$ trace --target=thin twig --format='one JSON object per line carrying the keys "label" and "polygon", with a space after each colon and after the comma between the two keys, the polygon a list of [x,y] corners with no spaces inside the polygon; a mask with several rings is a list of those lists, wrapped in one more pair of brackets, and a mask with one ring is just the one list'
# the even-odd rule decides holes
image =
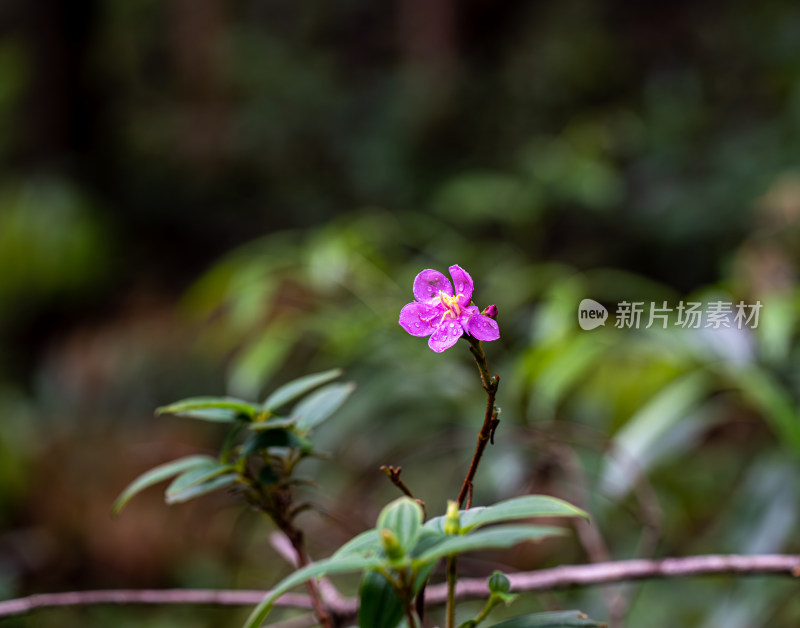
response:
{"label": "thin twig", "polygon": [[[511,591],[522,592],[544,591],[638,580],[685,577],[705,575],[781,575],[800,578],[800,555],[769,554],[765,555],[703,555],[677,558],[624,560],[582,565],[568,565],[541,570],[508,574],[511,585]],[[487,579],[461,579],[456,592],[459,598],[478,598],[488,596]],[[439,603],[446,593],[446,587],[441,584],[429,588],[429,603]]]}
{"label": "thin twig", "polygon": [[427,521],[427,515],[425,503],[423,500],[414,497],[414,496],[410,489],[400,477],[402,470],[402,466],[395,467],[391,465],[380,465],[379,470],[383,471],[392,483],[396,486],[407,496],[413,499],[421,506],[423,513],[423,519]]}
{"label": "thin twig", "polygon": [[[512,591],[519,592],[543,591],[637,580],[686,577],[706,575],[770,576],[787,576],[800,578],[800,555],[770,554],[766,555],[705,555],[655,560],[629,560],[583,565],[569,565],[540,570],[508,574]],[[197,604],[220,605],[254,605],[261,601],[270,591],[243,590],[170,589],[166,590],[108,590],[39,594],[0,602],[0,617],[20,615],[39,609],[58,607],[109,604]],[[455,593],[459,599],[486,598],[488,594],[487,578],[460,579]],[[350,619],[356,615],[357,601],[353,598],[348,598],[328,607],[337,618]],[[287,593],[276,601],[277,606],[311,609],[312,605],[308,595]],[[444,605],[447,595],[446,583],[428,586],[427,601],[430,606]]]}
{"label": "thin twig", "polygon": [[[0,618],[26,614],[35,610],[58,607],[129,604],[157,605],[196,604],[241,606],[254,605],[260,602],[268,592],[261,590],[225,590],[191,589],[133,590],[95,590],[68,592],[34,594],[26,597],[0,601]],[[279,606],[306,609],[313,609],[308,595],[291,593],[281,597],[275,604]]]}
{"label": "thin twig", "polygon": [[469,495],[466,508],[471,507],[471,495],[473,487],[473,482],[483,453],[488,443],[493,440],[495,431],[499,423],[498,415],[499,411],[494,404],[499,383],[499,375],[491,377],[489,373],[487,360],[480,341],[467,336],[470,346],[470,350],[478,367],[483,387],[487,394],[487,402],[483,424],[477,438],[476,448],[466,475],[456,500],[461,507]]}

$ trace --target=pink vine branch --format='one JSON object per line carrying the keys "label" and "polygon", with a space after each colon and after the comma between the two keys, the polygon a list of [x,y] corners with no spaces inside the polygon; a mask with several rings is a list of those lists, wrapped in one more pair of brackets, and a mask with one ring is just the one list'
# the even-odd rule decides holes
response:
{"label": "pink vine branch", "polygon": [[[636,580],[711,575],[766,575],[800,577],[800,555],[771,554],[767,555],[708,555],[652,560],[634,560],[614,561],[585,565],[568,565],[547,569],[509,574],[512,591],[521,592],[542,591]],[[37,594],[0,602],[0,617],[19,615],[46,608],[107,604],[167,604],[256,605],[268,591],[245,590],[168,589],[164,590],[104,590]],[[486,578],[471,578],[458,581],[456,594],[459,599],[487,597]],[[356,610],[356,599],[326,599],[329,610],[339,618],[354,617]],[[308,595],[290,593],[283,596],[277,602],[278,606],[309,609],[313,608]],[[442,605],[447,599],[447,585],[443,583],[427,588],[426,603],[432,605]]]}

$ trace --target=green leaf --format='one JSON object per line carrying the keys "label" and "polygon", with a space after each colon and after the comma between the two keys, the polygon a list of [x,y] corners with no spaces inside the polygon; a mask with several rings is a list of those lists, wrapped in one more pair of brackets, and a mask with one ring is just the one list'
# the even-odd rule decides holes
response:
{"label": "green leaf", "polygon": [[492,628],[605,628],[606,624],[594,621],[590,619],[584,614],[579,611],[559,611],[555,612],[550,612],[536,613],[518,617],[493,625]]}
{"label": "green leaf", "polygon": [[175,496],[192,487],[207,482],[212,479],[227,472],[233,471],[235,467],[230,464],[226,464],[215,461],[210,461],[205,464],[194,467],[175,478],[166,491],[166,499],[167,503],[175,503]]}
{"label": "green leaf", "polygon": [[267,420],[249,423],[249,428],[254,431],[265,431],[277,429],[287,429],[293,427],[297,421],[297,419],[285,418],[271,418]]}
{"label": "green leaf", "polygon": [[297,404],[293,410],[291,418],[297,420],[296,427],[301,433],[309,431],[331,416],[340,407],[356,387],[352,384],[330,384],[310,395]]}
{"label": "green leaf", "polygon": [[435,567],[437,563],[430,563],[420,568],[417,573],[412,590],[413,595],[417,595],[425,585],[431,573]]}
{"label": "green leaf", "polygon": [[444,540],[450,537],[443,532],[423,527],[418,541],[412,552],[411,551],[412,558],[417,558],[425,553],[430,549],[436,546]]}
{"label": "green leaf", "polygon": [[228,397],[196,397],[185,399],[156,409],[156,415],[169,414],[217,422],[231,422],[244,419],[251,421],[261,412],[260,408],[253,404],[239,399]]}
{"label": "green leaf", "polygon": [[344,556],[336,558],[334,557],[313,563],[291,574],[277,585],[255,608],[244,624],[243,628],[260,628],[264,620],[272,609],[275,601],[282,595],[294,587],[312,578],[328,574],[354,572],[369,570],[379,566],[383,561],[374,557]]}
{"label": "green leaf", "polygon": [[360,603],[358,614],[358,628],[396,628],[403,618],[404,612],[404,607],[394,588],[378,571],[368,571],[363,577],[359,593]]}
{"label": "green leaf", "polygon": [[[553,497],[538,495],[528,495],[509,499],[487,507],[477,507],[460,511],[460,525],[462,533],[475,529],[488,524],[534,517],[578,517],[589,518],[585,512],[563,500]],[[444,528],[444,515],[430,520],[425,524],[427,528],[442,532]]]}
{"label": "green leaf", "polygon": [[317,387],[341,376],[343,370],[339,369],[334,369],[324,372],[308,375],[294,380],[276,389],[266,400],[263,405],[265,409],[271,411],[275,410],[301,396]]}
{"label": "green leaf", "polygon": [[540,526],[502,526],[485,530],[481,530],[462,536],[443,536],[441,541],[418,556],[413,563],[414,568],[445,557],[472,551],[509,548],[523,541],[538,540],[546,537],[564,534],[564,530],[559,528]]}
{"label": "green leaf", "polygon": [[249,423],[238,422],[230,429],[229,429],[221,448],[219,458],[221,462],[230,462],[234,452],[238,438],[244,426]]}
{"label": "green leaf", "polygon": [[388,529],[394,533],[405,553],[411,552],[420,537],[424,515],[421,506],[411,498],[405,496],[395,500],[383,508],[378,518],[376,526],[377,530]]}
{"label": "green leaf", "polygon": [[210,480],[201,484],[197,484],[189,487],[180,492],[167,496],[166,500],[168,504],[172,504],[185,502],[205,494],[212,492],[231,485],[237,482],[239,477],[238,473],[231,473],[217,476]]}
{"label": "green leaf", "polygon": [[346,556],[359,555],[364,556],[376,553],[381,547],[379,532],[377,529],[371,529],[361,533],[343,545],[333,554],[332,558],[341,558]]}
{"label": "green leaf", "polygon": [[122,509],[136,494],[153,485],[195,467],[205,465],[211,462],[217,462],[214,458],[204,455],[194,455],[172,461],[153,468],[139,476],[124,489],[112,506],[111,511],[112,516],[118,514]]}

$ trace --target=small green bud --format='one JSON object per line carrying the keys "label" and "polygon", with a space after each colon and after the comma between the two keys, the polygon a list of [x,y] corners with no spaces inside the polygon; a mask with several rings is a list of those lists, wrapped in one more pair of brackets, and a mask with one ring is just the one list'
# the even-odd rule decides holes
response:
{"label": "small green bud", "polygon": [[448,535],[456,535],[460,533],[460,522],[459,505],[457,501],[448,500],[448,504],[444,524],[444,532]]}
{"label": "small green bud", "polygon": [[399,541],[394,533],[388,529],[382,529],[380,532],[381,543],[386,554],[390,561],[399,561],[405,558],[405,553]]}
{"label": "small green bud", "polygon": [[507,593],[510,589],[510,582],[506,575],[499,571],[495,571],[489,578],[488,582],[488,586],[491,593]]}

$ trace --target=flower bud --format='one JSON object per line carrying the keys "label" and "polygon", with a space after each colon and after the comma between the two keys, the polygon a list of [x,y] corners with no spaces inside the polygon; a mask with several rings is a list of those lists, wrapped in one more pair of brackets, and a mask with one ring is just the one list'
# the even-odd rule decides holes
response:
{"label": "flower bud", "polygon": [[390,561],[400,561],[405,557],[405,553],[399,541],[394,533],[388,529],[382,529],[380,532],[380,537],[383,548]]}
{"label": "flower bud", "polygon": [[445,534],[452,535],[457,535],[460,531],[460,519],[458,502],[450,500],[448,500],[448,504],[446,514],[445,516],[444,529]]}
{"label": "flower bud", "polygon": [[489,577],[488,586],[491,593],[507,593],[510,589],[510,581],[501,571],[496,571]]}
{"label": "flower bud", "polygon": [[495,319],[497,315],[497,306],[493,304],[486,307],[481,313],[481,314],[490,318]]}

